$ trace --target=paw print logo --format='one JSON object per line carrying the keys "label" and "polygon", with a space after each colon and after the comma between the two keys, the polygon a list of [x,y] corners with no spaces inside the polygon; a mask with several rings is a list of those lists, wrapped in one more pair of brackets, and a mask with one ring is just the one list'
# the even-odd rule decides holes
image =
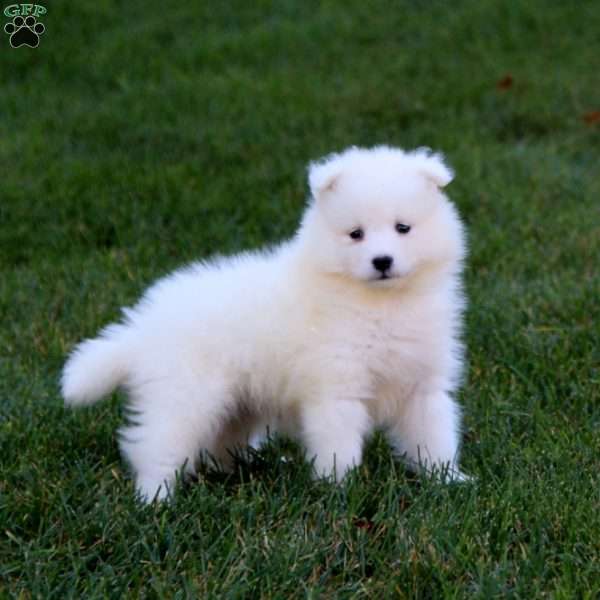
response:
{"label": "paw print logo", "polygon": [[15,16],[11,22],[7,23],[4,27],[4,31],[10,35],[10,45],[15,48],[25,45],[34,48],[38,46],[39,42],[39,36],[43,34],[45,30],[45,26],[41,23],[40,24],[34,16],[30,15],[25,18],[21,16]]}

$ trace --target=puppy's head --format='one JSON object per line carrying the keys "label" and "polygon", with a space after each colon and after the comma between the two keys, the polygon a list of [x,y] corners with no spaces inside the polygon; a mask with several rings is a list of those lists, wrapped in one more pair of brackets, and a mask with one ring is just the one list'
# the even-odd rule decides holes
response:
{"label": "puppy's head", "polygon": [[464,254],[464,247],[462,226],[453,206],[441,191],[452,179],[453,173],[444,163],[441,156],[422,149],[411,152],[381,146],[370,149],[351,148],[341,153],[328,156],[309,166],[309,181],[313,202],[303,228],[304,233],[311,237],[312,253],[318,260],[320,268],[327,272],[348,276],[375,286],[391,287],[420,270],[430,267],[458,264]]}

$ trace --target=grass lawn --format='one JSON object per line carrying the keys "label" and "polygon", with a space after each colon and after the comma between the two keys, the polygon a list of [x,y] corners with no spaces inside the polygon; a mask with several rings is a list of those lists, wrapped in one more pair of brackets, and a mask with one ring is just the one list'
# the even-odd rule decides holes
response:
{"label": "grass lawn", "polygon": [[[597,598],[600,588],[600,93],[600,8],[595,1],[317,2],[300,0],[160,3],[103,1],[72,3],[48,2],[39,48],[10,48],[8,35],[0,31],[0,505],[0,597],[37,598],[442,598]],[[294,231],[306,197],[305,166],[309,160],[350,145],[431,146],[444,152],[458,175],[448,190],[469,226],[470,250],[466,279],[470,304],[466,321],[469,366],[460,398],[465,414],[462,468],[476,478],[475,484],[446,486],[408,474],[379,436],[370,443],[364,464],[343,487],[313,481],[298,449],[282,439],[241,464],[234,476],[211,474],[180,491],[173,505],[140,507],[117,449],[116,430],[124,417],[120,395],[87,410],[64,410],[56,382],[65,356],[74,343],[110,321],[156,277],[192,259],[276,241]]]}

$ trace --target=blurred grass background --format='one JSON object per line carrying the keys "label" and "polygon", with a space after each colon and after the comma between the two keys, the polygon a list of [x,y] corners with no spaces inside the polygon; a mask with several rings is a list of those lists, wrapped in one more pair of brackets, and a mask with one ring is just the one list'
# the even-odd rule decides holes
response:
{"label": "blurred grass background", "polygon": [[[521,1],[282,2],[122,3],[107,0],[90,3],[48,2],[39,48],[11,48],[5,33],[0,45],[0,596],[23,598],[184,597],[594,598],[599,591],[600,421],[600,223],[598,166],[600,145],[600,7],[597,2]],[[62,406],[56,383],[64,356],[75,342],[117,316],[153,279],[188,260],[276,241],[294,232],[306,198],[305,165],[310,160],[351,145],[429,146],[445,153],[458,175],[448,190],[469,227],[467,340],[470,365],[460,399],[465,411],[464,469],[478,479],[475,485],[445,487],[410,477],[378,437],[370,445],[365,463],[343,488],[312,481],[297,448],[281,440],[244,462],[234,477],[212,476],[181,491],[173,506],[139,508],[117,449],[115,434],[123,415],[119,397],[86,411],[68,412]]]}

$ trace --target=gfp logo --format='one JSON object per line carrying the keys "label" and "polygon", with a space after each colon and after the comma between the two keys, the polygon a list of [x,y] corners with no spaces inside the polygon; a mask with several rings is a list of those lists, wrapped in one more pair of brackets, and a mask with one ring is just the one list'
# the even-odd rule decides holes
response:
{"label": "gfp logo", "polygon": [[25,45],[34,48],[39,45],[39,36],[43,34],[45,30],[45,26],[37,20],[39,16],[46,14],[47,10],[44,6],[35,4],[15,4],[7,6],[4,10],[5,17],[12,18],[12,22],[6,23],[3,30],[10,36],[10,45],[15,48]]}

